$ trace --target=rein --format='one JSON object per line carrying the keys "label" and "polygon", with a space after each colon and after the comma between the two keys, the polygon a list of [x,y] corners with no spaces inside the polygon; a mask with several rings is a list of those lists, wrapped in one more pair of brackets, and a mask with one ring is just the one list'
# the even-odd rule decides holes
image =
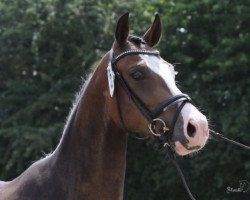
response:
{"label": "rein", "polygon": [[[196,200],[192,194],[189,188],[182,171],[176,159],[176,154],[171,144],[171,137],[174,131],[175,125],[177,121],[179,115],[182,109],[186,103],[192,103],[191,99],[188,95],[184,94],[180,94],[169,98],[164,101],[157,106],[153,111],[149,110],[142,100],[139,98],[129,86],[121,74],[118,72],[116,63],[123,58],[129,55],[136,55],[140,54],[147,55],[159,56],[160,55],[159,51],[153,51],[134,49],[130,49],[123,52],[115,57],[110,56],[112,73],[114,73],[115,78],[125,91],[130,99],[132,99],[138,109],[147,120],[149,123],[148,128],[152,134],[160,139],[162,143],[162,146],[166,152],[166,156],[173,164],[176,168],[178,173],[189,196],[191,200]],[[209,129],[210,138],[220,141],[225,141],[230,143],[241,147],[245,149],[250,150],[250,146],[247,146],[233,140],[229,139],[221,134]],[[166,111],[174,105],[179,104],[172,121],[169,128],[166,124],[165,121],[157,117],[162,113]],[[124,121],[123,116],[121,112],[119,95],[116,95],[117,101],[118,112],[123,126],[123,129],[127,132]],[[157,122],[162,124],[162,128],[158,133],[155,126]]]}
{"label": "rein", "polygon": [[232,144],[238,146],[247,150],[250,150],[250,146],[248,146],[233,140],[228,138],[221,134],[210,129],[209,132],[210,130],[210,135],[211,139],[213,139],[219,141],[224,141]]}

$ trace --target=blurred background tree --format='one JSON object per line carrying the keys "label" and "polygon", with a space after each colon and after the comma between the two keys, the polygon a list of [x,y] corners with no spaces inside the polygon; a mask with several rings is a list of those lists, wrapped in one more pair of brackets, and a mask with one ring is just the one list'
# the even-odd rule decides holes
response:
{"label": "blurred background tree", "polygon": [[[210,119],[211,127],[245,143],[250,143],[249,127],[249,120],[250,80],[249,76],[250,50],[250,2],[246,0],[237,1],[231,0],[187,0],[172,1],[168,0],[136,0],[132,2],[126,2],[119,0],[2,0],[0,4],[0,180],[10,180],[18,175],[33,162],[54,149],[60,138],[66,118],[75,94],[79,89],[83,79],[105,52],[109,50],[113,41],[113,35],[116,21],[120,15],[127,11],[131,11],[131,33],[141,35],[151,24],[154,12],[159,12],[162,18],[164,29],[162,40],[158,48],[165,59],[176,65],[176,70],[180,72],[176,79],[181,85],[181,90],[189,94],[201,108]],[[250,181],[250,166],[249,153],[228,145],[220,144],[211,141],[202,152],[194,156],[180,158],[180,163],[197,198],[206,200],[215,199],[249,199],[249,193],[233,194],[226,194],[227,185],[238,187],[238,181],[242,179]],[[125,189],[125,200],[188,199],[187,195],[181,183],[173,166],[165,160],[163,154],[155,150],[153,143],[146,141],[140,141],[130,138],[128,148],[128,160]]]}

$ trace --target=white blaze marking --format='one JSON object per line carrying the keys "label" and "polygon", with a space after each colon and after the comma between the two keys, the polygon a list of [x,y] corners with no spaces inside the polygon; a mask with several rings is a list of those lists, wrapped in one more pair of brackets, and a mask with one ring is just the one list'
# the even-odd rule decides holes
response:
{"label": "white blaze marking", "polygon": [[172,95],[182,94],[181,93],[181,92],[176,86],[174,76],[175,78],[175,72],[172,66],[166,62],[165,62],[157,57],[156,56],[140,55],[141,58],[145,61],[147,65],[153,72],[157,74],[164,80],[170,91]]}
{"label": "white blaze marking", "polygon": [[[203,147],[205,144],[208,138],[208,129],[207,120],[205,116],[195,107],[192,104],[188,103],[183,107],[180,114],[182,117],[184,122],[183,123],[183,132],[186,137],[189,141],[189,145],[190,147],[199,145],[199,146]],[[149,68],[163,79],[170,91],[171,95],[175,96],[176,95],[181,94],[181,92],[177,87],[175,83],[175,74],[176,74],[172,66],[165,61],[155,56],[141,55],[140,56],[146,63]],[[194,138],[189,137],[187,134],[187,125],[189,122],[189,120],[194,120],[196,123],[197,127],[197,133]],[[186,149],[181,143],[177,141],[176,144],[177,149],[176,147],[177,152],[181,155],[184,155],[190,153],[191,151]]]}

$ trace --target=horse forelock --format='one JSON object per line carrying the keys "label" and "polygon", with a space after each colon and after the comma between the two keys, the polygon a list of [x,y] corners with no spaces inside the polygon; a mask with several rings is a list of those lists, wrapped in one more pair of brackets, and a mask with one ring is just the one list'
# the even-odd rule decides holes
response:
{"label": "horse forelock", "polygon": [[137,36],[131,35],[128,37],[128,41],[133,42],[131,43],[135,44],[139,46],[141,44],[146,44],[146,41],[142,38]]}

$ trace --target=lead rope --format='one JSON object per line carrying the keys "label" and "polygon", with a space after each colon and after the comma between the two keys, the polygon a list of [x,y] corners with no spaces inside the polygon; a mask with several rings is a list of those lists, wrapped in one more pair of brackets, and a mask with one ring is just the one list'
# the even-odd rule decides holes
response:
{"label": "lead rope", "polygon": [[192,194],[187,183],[184,175],[179,165],[176,160],[176,156],[174,151],[170,145],[169,143],[169,139],[168,135],[165,134],[164,131],[161,131],[160,134],[160,138],[163,142],[163,148],[165,149],[166,153],[166,158],[168,158],[173,164],[177,170],[178,173],[187,192],[191,200],[196,200]]}
{"label": "lead rope", "polygon": [[[170,145],[169,142],[169,137],[165,135],[165,133],[166,132],[162,131],[160,133],[160,138],[163,142],[163,148],[165,149],[167,157],[173,164],[177,170],[178,173],[187,192],[191,200],[196,200],[194,196],[192,194],[187,183],[184,175],[179,165],[176,160],[176,156],[174,151]],[[241,147],[247,150],[250,150],[250,146],[245,145],[230,139],[221,134],[210,129],[209,131],[211,138],[217,140],[221,141],[225,141],[237,146]]]}

